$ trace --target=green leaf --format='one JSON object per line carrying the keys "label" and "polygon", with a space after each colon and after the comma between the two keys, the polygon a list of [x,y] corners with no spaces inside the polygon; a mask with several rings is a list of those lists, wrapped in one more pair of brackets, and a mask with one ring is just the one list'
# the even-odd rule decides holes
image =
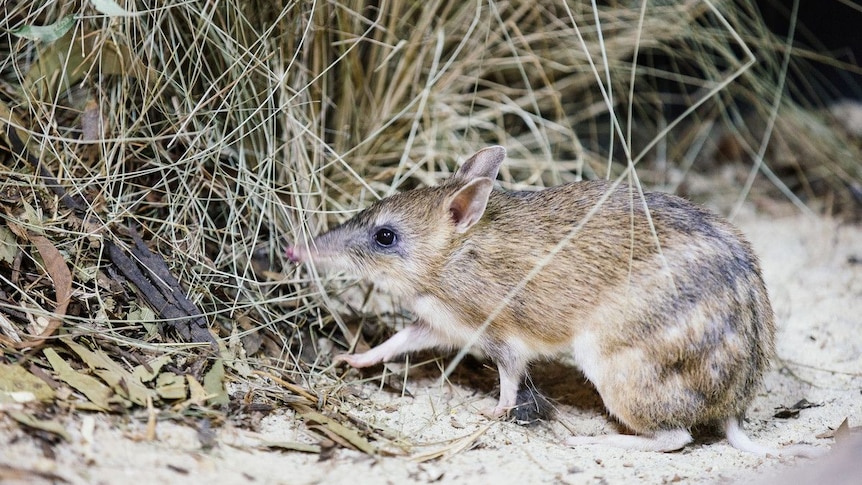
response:
{"label": "green leaf", "polygon": [[69,15],[52,24],[44,26],[24,26],[10,31],[13,35],[35,41],[53,42],[64,36],[72,27],[77,19],[77,15]]}

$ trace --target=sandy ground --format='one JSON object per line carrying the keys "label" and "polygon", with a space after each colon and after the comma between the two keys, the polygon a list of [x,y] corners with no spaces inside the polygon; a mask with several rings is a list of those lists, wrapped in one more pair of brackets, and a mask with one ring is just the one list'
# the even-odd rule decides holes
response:
{"label": "sandy ground", "polygon": [[[215,447],[204,450],[195,430],[169,422],[159,422],[156,442],[143,441],[144,423],[95,414],[77,414],[65,424],[73,440],[45,449],[6,416],[0,413],[0,467],[8,483],[182,483],[186,484],[275,483],[305,484],[466,483],[730,483],[768,480],[791,467],[805,468],[809,476],[791,470],[775,483],[814,483],[811,473],[840,473],[834,464],[817,460],[759,457],[736,451],[720,436],[703,436],[681,452],[661,454],[624,451],[600,446],[568,448],[560,444],[567,435],[617,432],[604,416],[598,396],[573,369],[556,362],[533,370],[536,380],[557,403],[557,420],[528,427],[486,420],[476,412],[495,403],[494,371],[480,371],[477,379],[457,378],[441,385],[436,369],[411,374],[407,396],[373,382],[355,385],[356,396],[348,399],[356,416],[422,444],[396,457],[373,457],[340,448],[325,456],[263,449],[263,442],[312,442],[306,429],[290,410],[280,410],[266,417],[255,432],[227,426],[218,430]],[[756,441],[775,446],[798,442],[811,443],[826,449],[834,440],[820,437],[848,418],[851,427],[862,424],[862,227],[799,215],[776,217],[748,212],[736,220],[760,254],[779,325],[777,344],[779,358],[749,412],[746,431]],[[844,477],[862,477],[862,447],[844,449]],[[803,398],[818,405],[801,411],[796,419],[773,418],[776,408],[791,406]],[[448,448],[461,450],[438,459],[419,463],[424,454]],[[17,480],[11,470],[23,471]]]}

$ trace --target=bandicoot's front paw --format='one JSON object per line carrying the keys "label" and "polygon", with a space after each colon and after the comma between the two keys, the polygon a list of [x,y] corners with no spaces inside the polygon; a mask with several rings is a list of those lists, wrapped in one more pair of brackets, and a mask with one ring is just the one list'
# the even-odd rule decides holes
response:
{"label": "bandicoot's front paw", "polygon": [[369,367],[379,363],[383,360],[372,355],[368,356],[369,352],[364,353],[356,354],[339,354],[333,358],[333,363],[345,362],[352,367],[359,368]]}
{"label": "bandicoot's front paw", "polygon": [[509,409],[505,407],[499,405],[495,407],[483,409],[480,414],[491,420],[495,420],[507,417]]}

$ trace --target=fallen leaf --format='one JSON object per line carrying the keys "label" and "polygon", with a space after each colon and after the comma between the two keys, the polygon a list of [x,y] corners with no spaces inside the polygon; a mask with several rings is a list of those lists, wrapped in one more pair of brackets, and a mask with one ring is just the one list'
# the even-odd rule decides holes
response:
{"label": "fallen leaf", "polygon": [[18,330],[15,326],[4,314],[0,313],[0,331],[10,339],[14,343],[20,343],[22,340],[18,333]]}
{"label": "fallen leaf", "polygon": [[225,371],[222,359],[216,359],[211,368],[204,376],[204,380],[203,385],[209,395],[213,396],[207,400],[208,404],[213,405],[225,405],[229,403],[229,399],[224,382],[225,380]]}
{"label": "fallen leaf", "polygon": [[420,463],[451,456],[471,447],[480,437],[490,429],[491,424],[488,424],[474,432],[460,438],[452,440],[450,444],[440,449],[413,456],[412,460]]}
{"label": "fallen leaf", "polygon": [[19,365],[5,364],[0,364],[0,403],[5,402],[28,402],[36,400],[41,401],[50,401],[54,396],[54,391],[45,381],[34,375]]}
{"label": "fallen leaf", "polygon": [[259,445],[264,448],[271,449],[275,448],[276,449],[309,453],[320,453],[321,449],[319,445],[308,444],[295,442],[263,442]]}
{"label": "fallen leaf", "polygon": [[40,255],[46,272],[54,284],[56,303],[53,314],[46,319],[40,316],[36,318],[37,323],[41,317],[44,321],[44,330],[40,331],[35,339],[14,344],[16,348],[32,347],[41,344],[48,337],[52,335],[60,326],[71,298],[72,290],[72,275],[62,254],[48,239],[41,235],[35,234],[13,224],[7,223],[8,228],[20,237],[29,239],[36,248]]}
{"label": "fallen leaf", "polygon": [[61,357],[51,347],[43,349],[43,352],[52,367],[57,374],[57,378],[84,394],[94,406],[102,410],[109,410],[112,393],[110,388],[102,383],[94,377],[77,372]]}
{"label": "fallen leaf", "polygon": [[187,394],[186,380],[183,376],[179,376],[171,372],[164,372],[159,374],[156,380],[156,391],[164,400],[175,400],[184,399]]}
{"label": "fallen leaf", "polygon": [[350,442],[325,425],[313,424],[307,424],[306,427],[308,430],[315,431],[324,436],[326,440],[333,443],[341,448],[350,449],[357,449]]}
{"label": "fallen leaf", "polygon": [[374,455],[378,453],[378,449],[375,447],[356,430],[347,427],[331,418],[310,409],[304,406],[298,406],[297,410],[302,418],[308,423],[317,423],[339,437],[342,438],[355,448],[369,455]]}
{"label": "fallen leaf", "polygon": [[102,76],[110,75],[131,76],[140,79],[150,86],[154,86],[160,75],[157,71],[144,65],[128,46],[118,45],[110,40],[92,34],[74,35],[76,31],[70,31],[40,51],[37,60],[28,71],[22,84],[24,91],[37,100],[48,101],[56,99],[61,91],[81,81],[89,72],[97,72]]}
{"label": "fallen leaf", "polygon": [[152,396],[152,391],[144,386],[141,381],[99,349],[93,351],[67,338],[61,338],[62,342],[71,350],[80,357],[83,362],[98,376],[113,389],[115,393],[140,406],[146,406],[147,398]]}
{"label": "fallen leaf", "polygon": [[256,375],[269,379],[287,389],[293,393],[303,397],[313,404],[318,402],[318,398],[305,389],[298,385],[280,378],[270,373],[262,371],[256,370],[252,372]]}
{"label": "fallen leaf", "polygon": [[[7,140],[11,139],[8,134],[11,130],[15,130],[15,134],[25,145],[29,139],[29,135],[23,128],[25,125],[21,119],[11,110],[8,104],[0,100],[0,136],[3,136]],[[8,146],[15,146],[9,141],[9,142]]]}
{"label": "fallen leaf", "polygon": [[242,345],[237,326],[234,326],[228,340],[229,344],[227,347],[219,341],[219,351],[225,365],[234,370],[240,375],[244,377],[249,377],[252,373],[251,367],[246,356],[245,349]]}
{"label": "fallen leaf", "polygon": [[775,418],[785,419],[792,418],[797,418],[801,410],[816,407],[822,406],[822,404],[811,403],[805,399],[801,399],[791,407],[782,406],[775,409],[779,410],[774,414]]}
{"label": "fallen leaf", "polygon": [[168,354],[164,354],[143,365],[138,365],[133,369],[132,374],[135,378],[142,382],[150,382],[158,376],[163,366],[171,361],[172,357]]}
{"label": "fallen leaf", "polygon": [[126,320],[131,323],[144,327],[146,330],[146,335],[142,340],[150,341],[159,334],[159,325],[156,321],[156,316],[154,311],[148,307],[139,307],[139,308],[132,310],[127,313]]}
{"label": "fallen leaf", "polygon": [[190,397],[189,398],[189,404],[202,404],[212,396],[207,391],[192,375],[186,375]]}
{"label": "fallen leaf", "polygon": [[67,441],[71,441],[70,435],[69,435],[61,424],[54,421],[38,419],[26,413],[18,411],[9,411],[5,413],[16,421],[28,427],[48,432],[56,435]]}

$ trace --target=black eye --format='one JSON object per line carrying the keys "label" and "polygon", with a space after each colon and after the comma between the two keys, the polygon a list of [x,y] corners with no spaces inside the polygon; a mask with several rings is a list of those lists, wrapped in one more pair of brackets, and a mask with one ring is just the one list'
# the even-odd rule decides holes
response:
{"label": "black eye", "polygon": [[397,236],[395,232],[388,228],[381,228],[376,231],[373,237],[374,241],[381,247],[388,248],[395,244],[397,240]]}

